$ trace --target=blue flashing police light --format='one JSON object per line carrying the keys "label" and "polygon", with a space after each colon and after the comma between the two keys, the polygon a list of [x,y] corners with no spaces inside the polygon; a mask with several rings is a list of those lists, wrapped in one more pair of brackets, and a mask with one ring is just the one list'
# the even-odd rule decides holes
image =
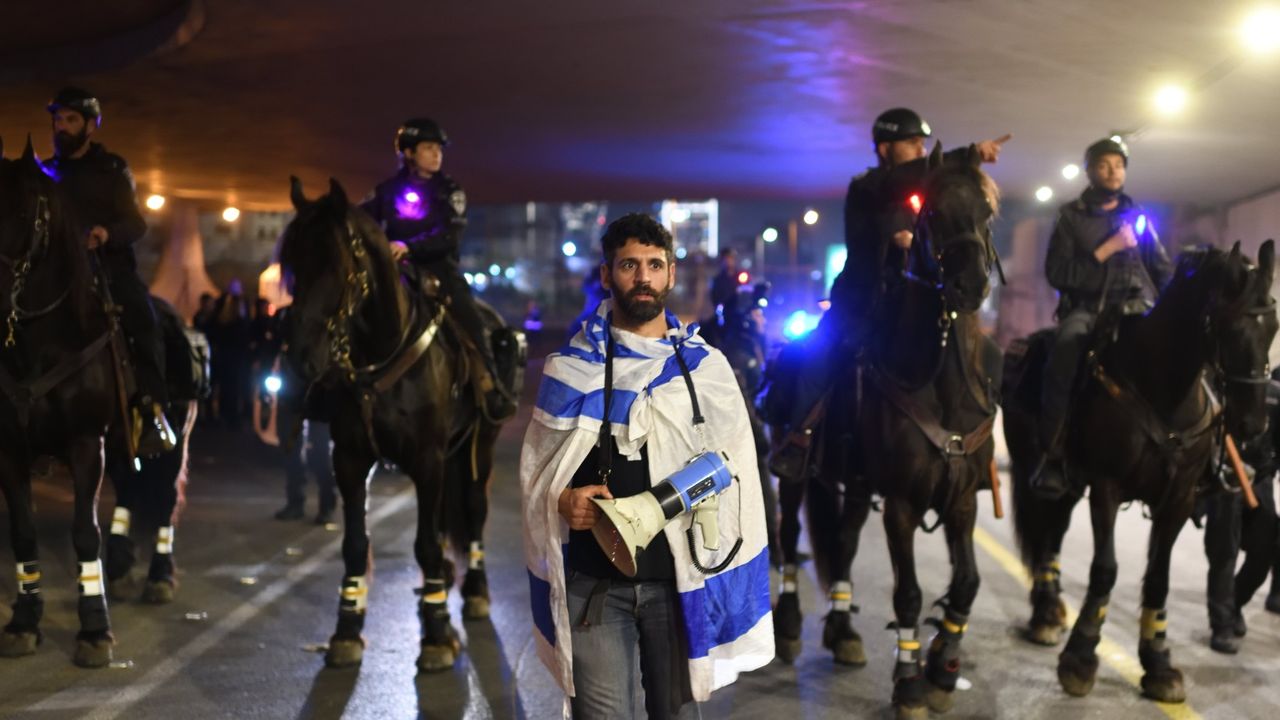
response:
{"label": "blue flashing police light", "polygon": [[1135,223],[1135,231],[1137,236],[1140,237],[1146,232],[1148,222],[1145,214],[1140,214]]}
{"label": "blue flashing police light", "polygon": [[784,324],[783,332],[786,337],[791,340],[797,340],[805,336],[814,330],[818,326],[819,317],[811,314],[803,310],[797,310],[788,316]]}
{"label": "blue flashing police light", "polygon": [[576,255],[578,249],[576,245],[573,241],[567,241],[563,243],[561,250],[566,257],[572,257]]}

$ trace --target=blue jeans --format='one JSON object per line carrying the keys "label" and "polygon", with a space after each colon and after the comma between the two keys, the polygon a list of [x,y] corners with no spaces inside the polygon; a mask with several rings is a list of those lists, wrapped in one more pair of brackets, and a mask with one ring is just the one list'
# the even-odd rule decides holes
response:
{"label": "blue jeans", "polygon": [[[644,705],[649,720],[667,719],[688,720],[701,718],[697,703],[680,701],[689,696],[686,680],[688,655],[678,596],[674,582],[613,583],[598,600],[598,608],[588,607],[598,582],[596,578],[570,571],[567,585],[568,612],[572,628],[573,671],[576,694],[571,700],[573,717],[577,720],[638,720],[637,678],[644,691]],[[584,620],[598,610],[599,617],[584,625]]]}

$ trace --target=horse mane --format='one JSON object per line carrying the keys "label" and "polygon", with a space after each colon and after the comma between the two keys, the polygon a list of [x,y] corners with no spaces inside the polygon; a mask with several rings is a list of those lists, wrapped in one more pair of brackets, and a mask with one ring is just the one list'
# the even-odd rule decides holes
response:
{"label": "horse mane", "polygon": [[[362,245],[369,257],[370,285],[373,296],[384,314],[381,319],[396,322],[401,321],[408,308],[403,295],[399,293],[400,278],[396,263],[392,259],[390,245],[380,228],[362,211],[331,192],[300,207],[293,222],[289,223],[280,241],[277,254],[286,286],[291,292],[299,270],[334,273],[342,284],[356,270],[354,257],[345,245],[347,238],[344,230],[349,224],[362,241]],[[396,308],[398,317],[385,317],[386,308]]]}
{"label": "horse mane", "polygon": [[926,179],[926,197],[931,199],[940,193],[941,188],[952,186],[962,181],[966,181],[979,189],[992,213],[991,217],[994,218],[999,215],[1001,204],[1001,192],[994,179],[978,166],[970,163],[947,163],[930,172]]}

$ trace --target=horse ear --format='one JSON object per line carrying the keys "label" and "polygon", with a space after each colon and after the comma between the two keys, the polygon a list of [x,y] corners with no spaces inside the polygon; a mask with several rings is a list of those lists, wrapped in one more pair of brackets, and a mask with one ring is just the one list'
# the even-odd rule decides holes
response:
{"label": "horse ear", "polygon": [[24,161],[35,162],[35,154],[30,135],[28,134],[23,152],[21,158]]}
{"label": "horse ear", "polygon": [[295,176],[290,176],[290,182],[291,186],[290,191],[290,198],[295,210],[300,211],[310,204],[303,193],[302,184],[299,178]]}
{"label": "horse ear", "polygon": [[941,167],[943,163],[943,153],[941,141],[937,141],[928,158],[926,167],[929,169],[933,169]]}
{"label": "horse ear", "polygon": [[1237,240],[1234,244],[1230,253],[1231,259],[1234,260],[1240,256],[1241,252],[1241,241]]}
{"label": "horse ear", "polygon": [[1266,287],[1269,289],[1273,281],[1273,277],[1275,254],[1275,240],[1269,239],[1262,244],[1259,250],[1258,259],[1259,277],[1264,278]]}
{"label": "horse ear", "polygon": [[330,180],[330,199],[342,207],[348,207],[349,201],[346,192],[337,180],[331,177]]}

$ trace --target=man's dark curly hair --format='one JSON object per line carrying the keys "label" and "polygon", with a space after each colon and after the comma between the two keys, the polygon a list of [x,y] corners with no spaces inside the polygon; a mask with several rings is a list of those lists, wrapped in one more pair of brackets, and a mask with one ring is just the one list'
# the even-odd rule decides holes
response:
{"label": "man's dark curly hair", "polygon": [[618,250],[624,246],[629,239],[634,238],[642,244],[662,248],[665,252],[669,264],[674,258],[674,245],[672,236],[669,231],[651,216],[644,213],[630,213],[615,220],[609,225],[601,239],[602,248],[606,264],[611,266]]}

